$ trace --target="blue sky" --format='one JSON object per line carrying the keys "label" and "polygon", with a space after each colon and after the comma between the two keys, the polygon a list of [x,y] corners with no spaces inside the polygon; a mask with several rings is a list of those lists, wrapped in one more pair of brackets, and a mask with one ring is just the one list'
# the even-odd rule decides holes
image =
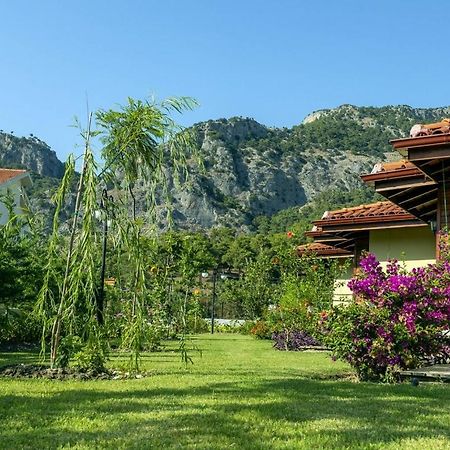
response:
{"label": "blue sky", "polygon": [[85,117],[87,95],[91,109],[111,107],[131,96],[142,98],[153,94],[159,98],[177,95],[194,96],[202,105],[194,112],[185,114],[179,121],[186,125],[208,119],[240,115],[252,117],[268,126],[291,126],[300,122],[311,111],[347,103],[365,105],[405,104],[427,107],[449,105],[450,101],[447,12],[444,3],[409,0],[374,1],[224,0],[121,0],[62,1],[2,0],[0,4],[0,44],[1,54],[0,87],[0,128],[21,135],[35,134],[48,143],[63,160],[74,149],[78,139],[76,130],[69,127],[74,116]]}

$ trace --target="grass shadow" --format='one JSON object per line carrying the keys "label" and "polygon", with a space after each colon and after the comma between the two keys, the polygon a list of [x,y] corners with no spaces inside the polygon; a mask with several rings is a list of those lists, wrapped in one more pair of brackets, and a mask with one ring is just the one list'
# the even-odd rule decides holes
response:
{"label": "grass shadow", "polygon": [[[66,444],[74,445],[81,440],[88,446],[101,444],[105,446],[124,445],[128,448],[153,448],[153,443],[166,448],[221,448],[226,447],[271,449],[276,447],[279,440],[294,446],[303,441],[312,446],[321,442],[325,448],[365,448],[390,444],[413,438],[434,438],[449,439],[450,430],[448,422],[442,421],[441,416],[448,404],[450,397],[448,390],[413,387],[409,385],[388,386],[366,383],[354,383],[343,381],[324,381],[302,378],[288,378],[248,383],[220,382],[188,387],[157,387],[141,386],[135,382],[117,382],[122,391],[108,391],[112,386],[102,383],[95,390],[84,388],[80,383],[68,390],[60,390],[51,395],[51,411],[47,399],[20,395],[7,395],[1,399],[3,413],[0,422],[4,433],[7,422],[28,415],[30,430],[15,430],[14,439],[19,446],[37,439],[37,430],[46,430],[55,446]],[[81,431],[69,426],[60,427],[60,417],[96,422],[101,418],[102,426],[92,430],[87,427]],[[4,443],[10,437],[3,435]]]}

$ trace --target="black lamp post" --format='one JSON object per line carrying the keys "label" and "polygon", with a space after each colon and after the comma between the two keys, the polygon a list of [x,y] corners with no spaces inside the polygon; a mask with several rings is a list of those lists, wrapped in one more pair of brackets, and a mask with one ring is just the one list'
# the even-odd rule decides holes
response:
{"label": "black lamp post", "polygon": [[96,218],[103,221],[103,226],[102,258],[101,273],[99,289],[96,301],[96,319],[101,326],[104,322],[104,289],[106,265],[107,237],[108,231],[108,227],[112,221],[108,217],[108,204],[113,202],[113,197],[108,195],[107,189],[103,189],[102,196],[99,204],[100,210],[96,212]]}
{"label": "black lamp post", "polygon": [[214,334],[214,329],[215,311],[216,291],[217,272],[217,268],[215,268],[214,270],[213,268],[212,279],[213,285],[212,296],[212,300],[211,319],[211,334]]}
{"label": "black lamp post", "polygon": [[[224,302],[223,297],[222,295],[221,306],[221,318],[224,319]],[[222,273],[220,276],[221,280],[225,281],[226,280],[228,279],[228,274],[226,273]]]}
{"label": "black lamp post", "polygon": [[[212,294],[211,317],[211,334],[215,334],[214,333],[215,307],[217,295],[216,289],[217,283],[217,278],[219,270],[219,267],[217,267],[212,270],[211,281],[212,279]],[[221,280],[225,280],[230,276],[223,272],[220,276]],[[202,278],[206,279],[210,276],[208,272],[202,272]],[[222,319],[223,317],[224,307],[223,300],[221,305],[222,315]]]}
{"label": "black lamp post", "polygon": [[[212,270],[212,295],[211,316],[211,334],[214,334],[214,328],[215,310],[216,290],[217,268],[216,268]],[[205,280],[210,276],[209,272],[202,272],[201,275]]]}

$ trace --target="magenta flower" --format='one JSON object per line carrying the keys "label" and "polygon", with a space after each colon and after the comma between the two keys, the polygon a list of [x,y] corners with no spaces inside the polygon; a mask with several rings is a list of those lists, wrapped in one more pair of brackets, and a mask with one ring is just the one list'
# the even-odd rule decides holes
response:
{"label": "magenta flower", "polygon": [[450,354],[444,349],[450,349],[450,339],[443,338],[450,328],[450,263],[449,238],[447,233],[441,237],[441,255],[445,256],[434,264],[407,271],[395,260],[388,261],[385,271],[373,254],[368,254],[360,261],[360,271],[348,284],[355,297],[355,303],[332,313],[328,318],[328,344],[334,350],[334,355],[346,360],[356,368],[361,378],[383,378],[394,369],[414,367],[434,359],[441,354]]}

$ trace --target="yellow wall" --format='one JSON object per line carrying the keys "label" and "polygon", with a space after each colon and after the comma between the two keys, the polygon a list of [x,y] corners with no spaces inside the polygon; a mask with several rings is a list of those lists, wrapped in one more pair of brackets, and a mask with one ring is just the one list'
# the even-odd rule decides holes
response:
{"label": "yellow wall", "polygon": [[405,228],[378,230],[370,231],[369,240],[369,251],[377,256],[379,261],[386,265],[387,260],[392,259],[397,259],[401,262],[405,263],[407,269],[424,266],[435,262],[435,236],[429,227],[412,227]]}

